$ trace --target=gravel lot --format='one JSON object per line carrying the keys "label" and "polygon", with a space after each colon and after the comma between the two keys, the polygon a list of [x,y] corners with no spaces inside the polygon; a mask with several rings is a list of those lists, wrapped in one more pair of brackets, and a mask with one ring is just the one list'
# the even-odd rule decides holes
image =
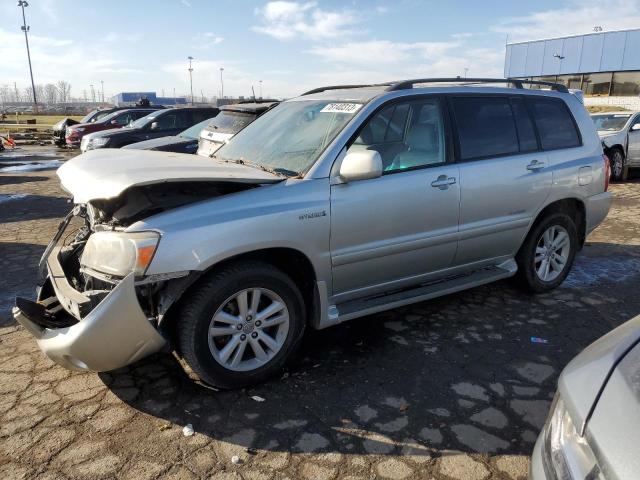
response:
{"label": "gravel lot", "polygon": [[[601,335],[640,312],[640,302],[635,287],[640,277],[640,181],[612,186],[616,202],[605,224],[592,234],[564,286],[547,295],[526,296],[507,281],[368,317],[308,335],[300,354],[280,379],[245,391],[217,392],[192,384],[170,355],[157,354],[121,371],[102,374],[69,372],[44,358],[28,334],[11,320],[9,312],[15,294],[32,296],[37,260],[69,206],[52,170],[5,172],[7,152],[0,154],[0,428],[0,478],[113,478],[150,479],[160,478],[271,479],[485,479],[526,478],[530,453],[553,396],[558,374],[572,357]],[[57,159],[51,147],[28,147],[21,152],[45,162]],[[191,423],[196,433],[185,438],[182,427]],[[532,335],[549,341],[545,344],[531,342]],[[240,464],[230,461],[237,454]]]}

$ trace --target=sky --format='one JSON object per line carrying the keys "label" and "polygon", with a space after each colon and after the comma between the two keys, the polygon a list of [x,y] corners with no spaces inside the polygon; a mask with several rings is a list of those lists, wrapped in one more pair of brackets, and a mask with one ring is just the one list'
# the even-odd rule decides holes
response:
{"label": "sky", "polygon": [[[84,0],[30,0],[26,10],[35,84],[54,83],[61,79],[71,83],[73,96],[80,97],[104,81],[105,98],[122,91],[155,91],[161,96],[184,95],[189,93],[188,55],[193,57],[193,94],[209,97],[220,95],[220,68],[224,68],[224,95],[229,96],[260,94],[261,79],[263,97],[291,97],[318,86],[348,83],[372,83],[405,78],[465,75],[486,77],[503,76],[505,43],[592,32],[596,24],[606,31],[640,27],[640,0],[521,1],[361,0],[260,1],[256,0]],[[28,87],[29,79],[21,13],[14,0],[0,0],[0,85]]]}

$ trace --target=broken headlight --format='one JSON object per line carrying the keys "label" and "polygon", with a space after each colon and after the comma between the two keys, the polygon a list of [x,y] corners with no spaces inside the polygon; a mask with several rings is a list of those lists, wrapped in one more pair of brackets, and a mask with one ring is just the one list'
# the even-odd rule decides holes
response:
{"label": "broken headlight", "polygon": [[119,232],[96,232],[89,237],[80,260],[82,266],[105,274],[123,277],[132,272],[137,276],[144,275],[156,251],[160,237],[157,232],[135,232],[131,233]]}

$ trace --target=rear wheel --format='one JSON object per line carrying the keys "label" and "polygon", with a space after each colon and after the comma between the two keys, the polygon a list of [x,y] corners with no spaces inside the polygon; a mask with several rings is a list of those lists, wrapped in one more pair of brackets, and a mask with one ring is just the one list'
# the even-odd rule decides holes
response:
{"label": "rear wheel", "polygon": [[228,267],[214,273],[202,283],[185,299],[179,327],[179,343],[182,356],[193,370],[203,381],[222,388],[238,388],[261,382],[278,372],[297,347],[305,328],[304,310],[302,298],[298,289],[288,276],[271,265],[258,262],[250,262]]}
{"label": "rear wheel", "polygon": [[517,256],[519,270],[518,275],[521,282],[526,289],[533,292],[544,292],[555,288],[561,284],[568,274],[573,263],[578,245],[578,238],[576,226],[572,218],[563,212],[549,215],[543,219],[532,229],[521,248]]}

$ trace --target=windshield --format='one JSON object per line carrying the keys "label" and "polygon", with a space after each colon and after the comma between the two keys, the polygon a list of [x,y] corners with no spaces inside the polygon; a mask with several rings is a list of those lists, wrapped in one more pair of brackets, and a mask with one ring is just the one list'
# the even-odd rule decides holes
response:
{"label": "windshield", "polygon": [[179,136],[191,139],[197,139],[200,133],[206,126],[211,119],[208,119],[195,125],[185,130],[179,134]]}
{"label": "windshield", "polygon": [[309,169],[328,145],[363,105],[356,103],[344,103],[314,100],[309,101],[295,101],[283,103],[259,117],[219,149],[214,157],[224,161],[233,161],[255,165],[279,172],[297,175]]}
{"label": "windshield", "polygon": [[592,116],[597,131],[618,131],[622,129],[628,120],[631,114],[612,114],[610,115],[602,115]]}
{"label": "windshield", "polygon": [[110,110],[104,111],[94,110],[81,119],[79,123],[91,123],[95,122],[99,119],[103,118],[113,112],[109,111]]}
{"label": "windshield", "polygon": [[131,123],[126,127],[124,128],[141,128],[147,125],[148,123],[153,121],[159,114],[159,112],[153,112]]}
{"label": "windshield", "polygon": [[211,120],[207,127],[207,130],[222,133],[235,134],[251,122],[256,118],[255,114],[222,110],[216,117]]}

